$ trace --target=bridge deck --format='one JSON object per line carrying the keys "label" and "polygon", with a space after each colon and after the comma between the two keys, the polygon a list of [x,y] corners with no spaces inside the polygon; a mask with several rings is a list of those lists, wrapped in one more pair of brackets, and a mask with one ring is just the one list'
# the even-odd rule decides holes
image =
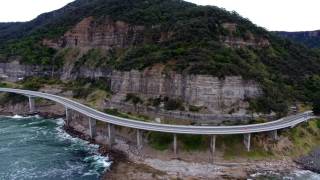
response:
{"label": "bridge deck", "polygon": [[266,123],[258,124],[247,125],[229,126],[193,126],[173,125],[163,124],[144,122],[128,119],[118,117],[106,114],[72,100],[60,96],[39,92],[26,90],[5,88],[0,88],[0,92],[4,92],[20,94],[27,96],[38,97],[54,101],[66,107],[66,108],[74,110],[94,119],[116,125],[121,126],[142,130],[162,132],[178,134],[191,134],[214,135],[237,134],[245,134],[252,133],[265,132],[277,130],[295,126],[300,123],[304,122],[310,119],[314,118],[313,112],[309,111],[295,115],[282,118],[276,121]]}

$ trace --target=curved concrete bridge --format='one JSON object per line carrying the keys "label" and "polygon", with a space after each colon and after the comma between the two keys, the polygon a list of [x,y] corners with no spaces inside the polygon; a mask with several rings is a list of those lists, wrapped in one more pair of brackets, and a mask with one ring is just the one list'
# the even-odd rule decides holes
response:
{"label": "curved concrete bridge", "polygon": [[214,152],[215,146],[216,135],[239,134],[244,134],[244,143],[248,151],[250,150],[250,145],[251,133],[270,132],[276,140],[277,136],[277,130],[287,128],[291,128],[314,117],[313,112],[309,111],[295,115],[279,119],[279,120],[266,123],[248,125],[226,126],[193,126],[173,125],[154,123],[145,122],[122,118],[106,114],[72,100],[60,96],[34,91],[6,88],[0,88],[0,92],[14,93],[24,95],[30,98],[29,99],[30,113],[35,111],[34,97],[44,98],[60,104],[66,107],[66,124],[68,125],[69,119],[68,110],[73,110],[83,114],[89,117],[90,138],[94,138],[96,133],[95,126],[97,120],[108,123],[108,136],[109,144],[112,144],[114,137],[114,129],[113,125],[122,126],[132,128],[137,130],[137,141],[138,147],[142,147],[142,135],[141,130],[146,131],[154,131],[174,134],[174,151],[177,152],[177,138],[176,134],[188,134],[207,135],[211,135],[211,144],[212,152]]}

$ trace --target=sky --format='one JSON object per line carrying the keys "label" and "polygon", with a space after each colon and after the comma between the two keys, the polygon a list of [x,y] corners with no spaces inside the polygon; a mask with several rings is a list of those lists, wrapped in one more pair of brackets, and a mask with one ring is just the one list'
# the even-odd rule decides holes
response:
{"label": "sky", "polygon": [[[250,19],[252,22],[269,30],[301,31],[308,30],[316,30],[320,29],[320,0],[186,0],[201,5],[213,5],[224,8],[230,11],[235,11],[244,17]],[[62,7],[73,0],[0,0],[0,22],[4,22],[29,21],[42,13],[51,11]]]}

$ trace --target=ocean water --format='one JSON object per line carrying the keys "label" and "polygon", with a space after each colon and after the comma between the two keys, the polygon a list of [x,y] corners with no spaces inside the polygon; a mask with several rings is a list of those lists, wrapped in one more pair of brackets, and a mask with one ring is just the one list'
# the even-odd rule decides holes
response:
{"label": "ocean water", "polygon": [[45,119],[38,117],[25,117],[15,116],[13,117],[0,117],[0,180],[59,180],[63,179],[70,180],[94,180],[99,179],[104,172],[110,167],[111,163],[108,158],[101,156],[98,152],[98,147],[78,138],[74,138],[67,134],[63,129],[63,120]]}

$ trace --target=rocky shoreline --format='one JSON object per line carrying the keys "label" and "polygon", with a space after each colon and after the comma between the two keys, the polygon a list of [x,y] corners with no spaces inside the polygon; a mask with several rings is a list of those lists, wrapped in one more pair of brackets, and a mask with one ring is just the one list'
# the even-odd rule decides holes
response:
{"label": "rocky shoreline", "polygon": [[144,180],[155,179],[169,179],[169,176],[166,175],[166,173],[160,171],[152,168],[143,164],[136,163],[130,160],[129,159],[127,154],[123,151],[112,148],[112,149],[105,145],[97,142],[93,140],[88,136],[81,133],[70,127],[65,126],[64,129],[67,133],[74,137],[76,137],[88,141],[93,144],[99,144],[99,153],[104,156],[108,156],[112,164],[110,168],[101,177],[101,179],[112,180],[120,180],[137,179],[141,180],[146,179]]}
{"label": "rocky shoreline", "polygon": [[111,167],[102,177],[102,179],[109,180],[125,180],[129,179],[133,180],[166,179],[198,179],[202,180],[209,179],[247,179],[252,174],[271,171],[276,173],[291,172],[300,169],[300,166],[295,163],[290,159],[275,160],[267,161],[258,161],[250,162],[246,161],[242,163],[230,163],[226,162],[220,163],[200,163],[190,162],[179,159],[164,160],[147,157],[137,154],[135,148],[129,148],[129,144],[120,138],[116,138],[116,145],[111,149],[107,146],[90,139],[90,137],[79,132],[72,128],[65,128],[68,134],[89,141],[90,143],[99,144],[100,146],[99,152],[103,155],[108,156],[113,163]]}
{"label": "rocky shoreline", "polygon": [[307,155],[299,158],[296,161],[297,163],[301,165],[303,169],[309,170],[318,173],[320,173],[320,148],[317,148]]}

